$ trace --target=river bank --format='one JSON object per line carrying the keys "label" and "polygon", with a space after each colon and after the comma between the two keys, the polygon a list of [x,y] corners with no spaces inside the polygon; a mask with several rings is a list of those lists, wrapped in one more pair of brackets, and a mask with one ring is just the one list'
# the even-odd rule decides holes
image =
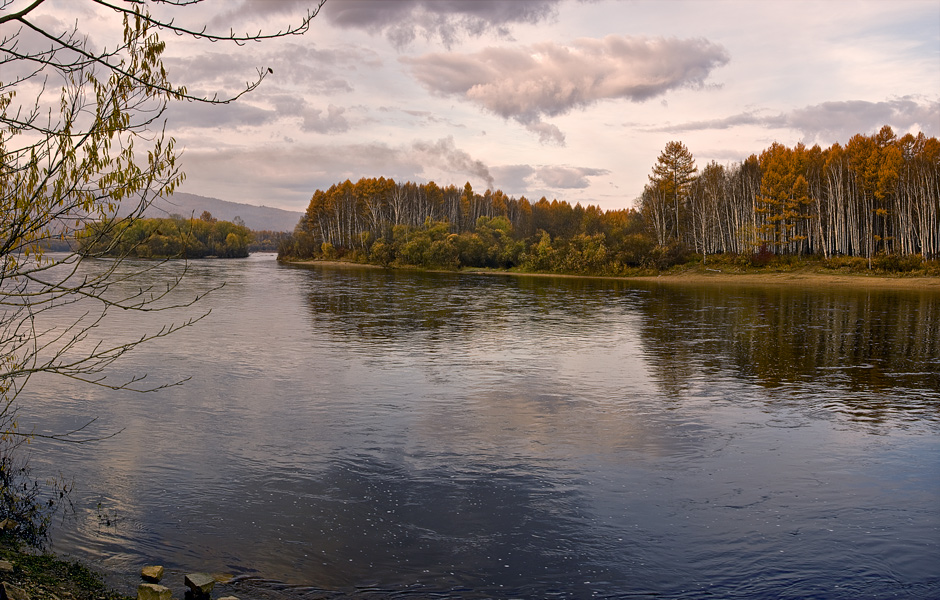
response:
{"label": "river bank", "polygon": [[118,593],[105,585],[101,576],[81,563],[64,561],[50,554],[37,554],[24,551],[5,541],[0,543],[0,582],[13,586],[23,592],[29,600],[130,600],[131,597]]}
{"label": "river bank", "polygon": [[[20,426],[62,430],[82,416],[102,415],[90,434],[123,430],[105,443],[78,446],[41,442],[32,448],[35,471],[73,476],[76,521],[55,539],[55,551],[106,571],[114,589],[133,595],[141,564],[185,565],[204,572],[234,571],[240,578],[213,591],[246,598],[547,597],[689,596],[761,597],[826,595],[834,600],[899,596],[912,589],[924,597],[940,597],[931,569],[940,559],[932,537],[938,483],[922,474],[936,472],[940,448],[940,382],[936,370],[940,293],[932,291],[822,290],[597,281],[546,277],[441,275],[358,267],[280,266],[270,254],[241,261],[192,262],[176,294],[187,299],[213,288],[197,308],[211,313],[202,324],[156,340],[131,355],[122,373],[148,373],[148,381],[191,380],[156,396],[103,392],[86,395],[62,378],[36,378],[20,397],[32,416]],[[120,312],[100,331],[101,337],[136,335],[140,317]],[[90,260],[75,275],[89,278],[105,265]],[[181,599],[180,570],[165,575]],[[154,270],[145,285],[159,288],[166,273]],[[44,328],[66,327],[70,320],[45,319]]]}
{"label": "river bank", "polygon": [[[575,278],[653,282],[667,284],[705,285],[791,286],[825,288],[902,289],[940,291],[940,277],[906,273],[895,274],[860,272],[838,272],[823,270],[817,267],[803,267],[787,271],[754,269],[743,271],[704,268],[700,266],[657,273],[647,273],[625,276],[611,276],[525,272],[512,270],[468,268],[457,271],[441,271],[475,274],[532,277]],[[296,265],[316,265],[339,268],[379,269],[411,267],[390,267],[336,260],[287,261]],[[415,267],[416,270],[435,271]]]}
{"label": "river bank", "polygon": [[716,284],[757,285],[761,286],[774,285],[809,287],[828,287],[882,289],[916,289],[940,291],[940,277],[928,276],[896,276],[830,273],[822,273],[810,270],[788,272],[756,272],[740,273],[702,272],[690,271],[651,276],[633,277],[628,279],[643,281],[654,281],[662,283],[687,284]]}

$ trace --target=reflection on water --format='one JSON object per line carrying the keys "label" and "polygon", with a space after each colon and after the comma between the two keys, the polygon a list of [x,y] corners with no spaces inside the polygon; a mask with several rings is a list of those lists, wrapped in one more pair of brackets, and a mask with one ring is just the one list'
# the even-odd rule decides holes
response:
{"label": "reflection on water", "polygon": [[940,419],[940,344],[940,294],[914,291],[812,290],[777,286],[763,288],[724,286],[708,286],[693,288],[659,287],[644,308],[643,344],[648,353],[657,359],[652,363],[667,394],[679,393],[699,377],[713,378],[728,373],[782,393],[769,396],[777,400],[801,403],[810,408],[836,411],[873,423]]}
{"label": "reflection on water", "polygon": [[[60,428],[96,415],[95,432],[124,432],[94,446],[39,445],[33,461],[76,477],[77,518],[59,528],[55,549],[99,562],[112,572],[112,581],[132,592],[140,565],[157,561],[168,567],[170,583],[192,569],[231,573],[235,580],[216,589],[246,599],[401,596],[454,598],[717,597],[921,598],[940,595],[940,486],[938,296],[922,293],[677,287],[588,280],[391,272],[383,270],[285,267],[255,255],[246,262],[196,262],[188,291],[207,289],[222,277],[227,284],[204,301],[213,312],[198,326],[145,347],[121,368],[161,381],[192,377],[185,385],[154,396],[105,393],[44,379],[31,388],[27,406],[43,427]],[[111,325],[124,334],[150,324],[129,318]]]}

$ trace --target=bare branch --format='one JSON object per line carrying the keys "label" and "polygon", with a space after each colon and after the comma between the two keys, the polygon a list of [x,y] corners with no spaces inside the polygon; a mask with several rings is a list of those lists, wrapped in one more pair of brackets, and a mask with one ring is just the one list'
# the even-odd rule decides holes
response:
{"label": "bare branch", "polygon": [[[173,20],[154,17],[143,0],[84,0],[122,15],[123,40],[109,49],[95,50],[77,24],[61,32],[43,28],[38,16],[45,0],[31,0],[15,10],[13,0],[0,0],[0,77],[0,198],[0,439],[36,437],[75,444],[112,437],[86,435],[94,419],[72,431],[19,433],[14,419],[23,391],[35,375],[50,374],[104,389],[149,393],[182,384],[186,380],[150,381],[145,373],[116,378],[111,367],[135,348],[199,323],[210,311],[187,315],[201,298],[218,287],[187,297],[179,297],[179,283],[189,270],[188,262],[128,262],[126,252],[106,261],[95,258],[124,248],[123,231],[140,218],[155,198],[171,195],[184,178],[175,144],[162,123],[169,103],[188,100],[213,104],[228,103],[257,88],[272,71],[260,67],[242,90],[228,98],[196,96],[170,80],[161,60],[166,46],[157,33],[166,31],[210,43],[229,42],[237,45],[305,34],[326,0],[319,0],[296,24],[273,32],[238,35],[231,28],[226,35],[180,26]],[[118,310],[166,317],[170,321],[125,339],[100,332]],[[81,234],[88,243],[60,256],[47,251],[50,241],[74,240]],[[203,0],[151,0],[157,4],[182,10]],[[1,459],[10,447],[0,446]]]}

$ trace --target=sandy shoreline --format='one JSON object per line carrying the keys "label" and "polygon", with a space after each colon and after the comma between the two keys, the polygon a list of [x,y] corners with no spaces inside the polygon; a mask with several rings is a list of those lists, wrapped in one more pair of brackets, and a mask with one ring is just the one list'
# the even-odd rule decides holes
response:
{"label": "sandy shoreline", "polygon": [[[553,274],[545,273],[527,273],[493,270],[465,269],[460,271],[445,271],[441,272],[529,277],[578,278],[652,282],[659,284],[677,284],[700,285],[709,284],[767,286],[828,287],[878,289],[902,289],[936,291],[940,292],[940,277],[930,276],[895,276],[835,273],[824,273],[808,270],[785,272],[758,272],[738,273],[734,272],[690,271],[652,275],[619,277]],[[289,262],[298,265],[315,265],[344,268],[385,269],[383,266],[337,261],[311,260]]]}
{"label": "sandy shoreline", "polygon": [[658,276],[629,278],[634,280],[653,281],[664,283],[757,285],[772,285],[806,287],[848,287],[872,289],[903,289],[940,291],[940,277],[916,276],[901,277],[855,274],[809,272],[731,273],[707,273],[689,272]]}

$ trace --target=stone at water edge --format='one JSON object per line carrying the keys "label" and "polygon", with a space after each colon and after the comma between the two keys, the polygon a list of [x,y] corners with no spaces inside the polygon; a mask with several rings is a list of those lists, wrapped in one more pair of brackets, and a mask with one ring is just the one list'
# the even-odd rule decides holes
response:
{"label": "stone at water edge", "polygon": [[5,560],[0,560],[0,572],[11,572],[14,570],[14,566],[9,561]]}
{"label": "stone at water edge", "polygon": [[184,581],[185,585],[190,588],[190,589],[194,595],[199,596],[208,595],[215,584],[215,579],[207,573],[193,573],[185,576]]}
{"label": "stone at water edge", "polygon": [[160,581],[164,574],[164,566],[144,566],[141,571],[141,577],[146,581],[156,583]]}
{"label": "stone at water edge", "polygon": [[150,583],[143,583],[139,585],[138,590],[137,600],[170,600],[172,596],[172,590],[164,586]]}
{"label": "stone at water edge", "polygon": [[28,594],[22,589],[5,582],[0,584],[0,600],[29,600]]}

